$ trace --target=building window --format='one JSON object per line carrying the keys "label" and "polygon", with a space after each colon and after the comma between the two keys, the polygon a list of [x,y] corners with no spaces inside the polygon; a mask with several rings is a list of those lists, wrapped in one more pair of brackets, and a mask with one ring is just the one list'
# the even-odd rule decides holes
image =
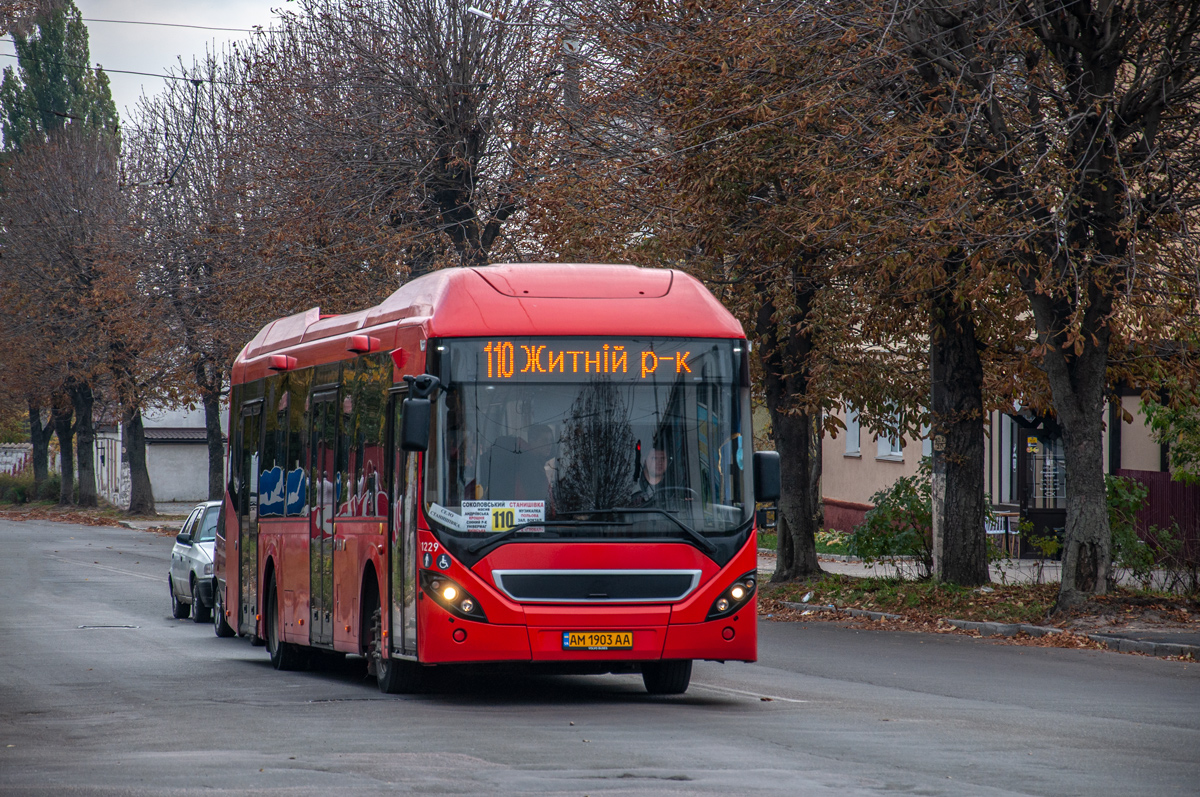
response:
{"label": "building window", "polygon": [[850,457],[861,457],[861,429],[857,410],[848,406],[846,413],[846,433],[845,456]]}
{"label": "building window", "polygon": [[899,429],[899,417],[897,413],[894,417],[890,428],[886,433],[877,437],[877,460],[896,461],[903,461],[903,452]]}

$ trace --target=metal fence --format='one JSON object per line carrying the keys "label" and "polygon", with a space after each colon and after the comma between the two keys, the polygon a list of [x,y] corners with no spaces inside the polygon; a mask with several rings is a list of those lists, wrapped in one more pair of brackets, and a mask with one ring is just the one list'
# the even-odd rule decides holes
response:
{"label": "metal fence", "polygon": [[1137,529],[1140,536],[1145,539],[1147,529],[1153,526],[1165,528],[1177,523],[1184,541],[1184,558],[1191,563],[1200,560],[1200,486],[1181,483],[1172,479],[1170,472],[1161,472],[1121,469],[1116,475],[1137,481],[1148,489],[1147,504],[1137,515]]}

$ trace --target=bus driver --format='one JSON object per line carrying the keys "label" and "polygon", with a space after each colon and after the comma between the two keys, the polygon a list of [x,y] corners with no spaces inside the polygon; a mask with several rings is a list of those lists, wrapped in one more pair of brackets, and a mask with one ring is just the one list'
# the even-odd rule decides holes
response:
{"label": "bus driver", "polygon": [[651,448],[643,464],[631,502],[633,506],[643,506],[653,502],[657,494],[663,489],[667,466],[669,462],[666,452],[659,448]]}

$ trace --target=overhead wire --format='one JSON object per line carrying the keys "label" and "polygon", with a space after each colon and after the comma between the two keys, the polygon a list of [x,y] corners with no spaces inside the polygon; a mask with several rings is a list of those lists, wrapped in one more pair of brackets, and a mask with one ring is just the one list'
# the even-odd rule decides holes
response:
{"label": "overhead wire", "polygon": [[265,26],[255,26],[248,28],[217,27],[179,23],[148,21],[122,20],[87,18],[81,18],[82,22],[138,25],[182,28],[204,30],[254,33],[263,31]]}

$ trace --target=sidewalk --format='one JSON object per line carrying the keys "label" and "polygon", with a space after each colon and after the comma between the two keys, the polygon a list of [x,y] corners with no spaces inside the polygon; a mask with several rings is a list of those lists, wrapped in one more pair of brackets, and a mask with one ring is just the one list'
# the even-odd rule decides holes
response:
{"label": "sidewalk", "polygon": [[182,527],[188,515],[198,502],[157,502],[155,508],[159,517],[154,519],[123,520],[119,522],[125,527],[137,530],[161,529],[165,531],[178,532]]}
{"label": "sidewalk", "polygon": [[[1191,656],[1200,661],[1200,625],[1181,628],[1166,628],[1149,626],[1144,623],[1133,622],[1109,627],[1077,631],[1115,651],[1141,653],[1154,656]],[[1036,560],[1014,560],[1001,568],[991,567],[991,579],[998,584],[1057,583],[1060,573],[1060,562],[1045,562],[1040,574]],[[1061,633],[1066,629],[1056,627],[969,621],[947,618],[949,623],[963,630],[979,632],[983,636],[1011,637],[1021,632],[1032,636]],[[859,577],[896,577],[896,567],[878,565],[869,566],[847,556],[818,556],[822,569],[827,572]],[[817,611],[832,611],[875,619],[902,619],[899,615],[796,604],[787,604],[793,608]],[[758,560],[760,578],[767,579],[774,573],[776,556],[773,551],[760,549]]]}

